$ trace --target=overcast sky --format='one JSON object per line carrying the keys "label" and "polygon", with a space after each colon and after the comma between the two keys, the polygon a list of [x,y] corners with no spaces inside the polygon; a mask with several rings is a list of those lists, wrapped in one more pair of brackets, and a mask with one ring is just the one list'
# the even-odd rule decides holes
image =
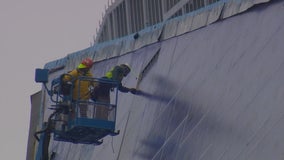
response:
{"label": "overcast sky", "polygon": [[1,99],[0,124],[1,128],[0,137],[0,153],[1,159],[12,160],[25,160],[29,125],[30,111],[30,96],[41,89],[41,85],[34,82],[34,73],[36,68],[42,68],[46,63],[66,56],[66,55],[89,47],[101,19],[106,7],[108,0],[11,0],[0,0],[0,37],[1,71],[2,69],[0,87]]}

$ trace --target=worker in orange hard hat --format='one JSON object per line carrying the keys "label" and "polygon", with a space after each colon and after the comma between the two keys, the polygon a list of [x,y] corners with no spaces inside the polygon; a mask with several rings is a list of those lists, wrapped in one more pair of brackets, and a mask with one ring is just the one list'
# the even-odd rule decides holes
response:
{"label": "worker in orange hard hat", "polygon": [[[84,81],[80,82],[80,86],[79,85],[79,81],[77,80],[79,76],[93,77],[92,72],[91,74],[90,70],[94,63],[91,58],[85,58],[87,59],[83,59],[81,63],[77,66],[78,67],[67,74],[71,76],[65,76],[64,75],[63,81],[71,81],[71,77],[74,81],[73,98],[73,100],[85,100],[89,99],[90,95],[88,94],[89,90],[88,89],[90,85],[91,85],[89,81]],[[78,96],[78,90],[80,88],[80,93]]]}
{"label": "worker in orange hard hat", "polygon": [[90,69],[93,65],[94,63],[92,59],[88,58],[84,59],[83,59],[80,64],[79,64],[77,68],[80,69]]}
{"label": "worker in orange hard hat", "polygon": [[[74,84],[72,99],[76,101],[78,100],[82,101],[87,100],[90,98],[90,94],[89,89],[92,85],[92,82],[88,81],[85,81],[81,80],[79,84],[79,82],[78,78],[82,76],[88,77],[92,78],[93,76],[90,70],[92,67],[94,63],[92,59],[89,58],[83,59],[79,65],[75,69],[71,71],[61,79],[65,82],[70,81]],[[86,116],[86,114],[87,106],[80,106],[80,112],[82,116]]]}

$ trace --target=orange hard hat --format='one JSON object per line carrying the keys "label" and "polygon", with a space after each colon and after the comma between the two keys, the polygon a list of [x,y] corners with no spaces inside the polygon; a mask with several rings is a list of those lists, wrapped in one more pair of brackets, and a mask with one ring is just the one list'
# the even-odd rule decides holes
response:
{"label": "orange hard hat", "polygon": [[83,60],[82,61],[79,65],[78,67],[79,69],[86,68],[91,68],[93,64],[94,63],[92,59],[88,58],[87,58]]}

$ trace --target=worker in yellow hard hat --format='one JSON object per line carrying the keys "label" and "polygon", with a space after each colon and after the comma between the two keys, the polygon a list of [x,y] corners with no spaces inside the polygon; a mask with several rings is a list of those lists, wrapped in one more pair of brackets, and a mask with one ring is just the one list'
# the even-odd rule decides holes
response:
{"label": "worker in yellow hard hat", "polygon": [[[122,82],[123,78],[127,76],[131,71],[131,69],[129,65],[127,64],[121,64],[114,67],[106,73],[104,77],[101,78],[104,79],[114,80],[118,82],[118,90],[125,93],[129,92],[133,94],[137,94],[137,90],[134,88],[130,88],[123,86],[121,82]],[[107,103],[110,103],[110,90],[112,90],[113,86],[109,85],[101,84],[96,84],[94,89],[91,95],[91,98],[95,101]],[[96,112],[96,114],[97,118],[106,119],[107,119],[108,115],[107,108],[103,106],[101,107],[97,107]]]}

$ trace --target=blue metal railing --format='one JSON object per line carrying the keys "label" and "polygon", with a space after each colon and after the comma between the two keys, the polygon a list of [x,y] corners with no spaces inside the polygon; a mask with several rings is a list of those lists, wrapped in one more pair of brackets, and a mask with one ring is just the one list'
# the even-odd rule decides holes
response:
{"label": "blue metal railing", "polygon": [[[118,87],[119,83],[116,81],[103,78],[93,78],[81,76],[75,78],[68,74],[64,74],[52,81],[50,89],[45,85],[48,81],[48,73],[46,69],[37,69],[36,74],[36,82],[40,82],[44,84],[46,90],[53,104],[51,109],[56,110],[50,115],[47,127],[41,131],[36,132],[37,135],[42,133],[47,134],[54,133],[54,140],[76,143],[89,144],[98,144],[102,143],[101,139],[108,135],[116,135],[120,132],[115,131],[118,95]],[[89,94],[102,92],[102,90],[106,90],[105,94],[107,101],[101,101],[101,99],[92,99],[89,95],[87,99],[81,99],[80,90],[81,92],[80,84],[84,82],[90,83],[93,88],[92,91],[90,86]],[[68,80],[68,85],[64,88],[63,84]],[[79,98],[73,97],[76,91]],[[65,75],[69,78],[64,78]],[[80,87],[76,89],[75,87]],[[64,92],[63,89],[66,89]]]}

